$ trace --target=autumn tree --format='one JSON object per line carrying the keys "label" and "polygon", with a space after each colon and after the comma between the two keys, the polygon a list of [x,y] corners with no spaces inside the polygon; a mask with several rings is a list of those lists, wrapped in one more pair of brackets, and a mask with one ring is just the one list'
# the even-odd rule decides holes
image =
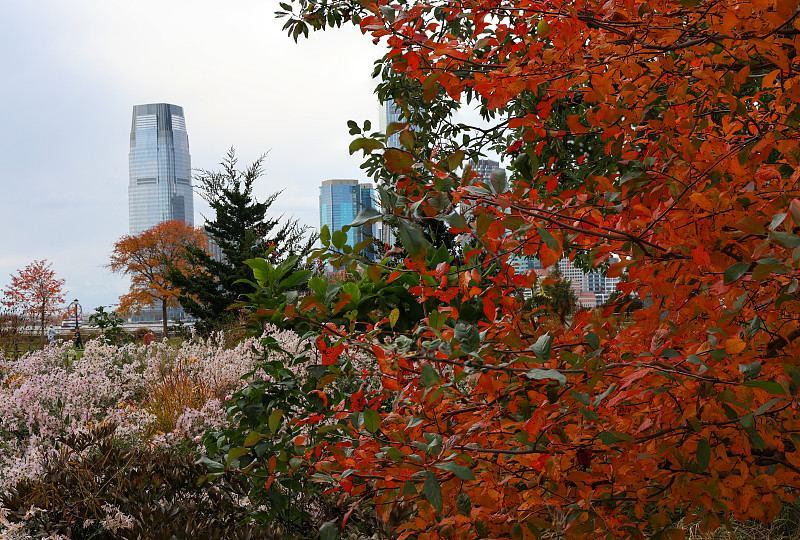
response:
{"label": "autumn tree", "polygon": [[[318,336],[305,360],[321,401],[303,418],[270,423],[270,431],[294,435],[292,454],[302,454],[318,479],[361,500],[371,499],[399,538],[529,538],[549,534],[573,538],[628,537],[681,538],[672,521],[677,515],[709,532],[732,518],[769,520],[800,493],[800,295],[800,56],[800,17],[797,0],[527,0],[471,2],[342,1],[281,3],[291,36],[353,20],[372,39],[389,47],[380,65],[422,90],[418,98],[435,106],[442,100],[475,104],[491,124],[477,131],[454,121],[451,113],[430,117],[434,133],[450,133],[433,146],[401,122],[389,129],[405,133],[401,148],[385,148],[385,136],[360,130],[350,150],[361,151],[391,200],[387,214],[362,217],[392,223],[407,254],[404,264],[372,263],[348,252],[335,260],[351,279],[311,278],[307,297],[287,293],[266,260],[254,265],[261,290],[251,298],[272,322],[301,325]],[[620,303],[578,313],[565,325],[532,309],[520,292],[533,284],[533,274],[515,274],[509,256],[537,256],[545,266],[578,254],[620,280]],[[230,434],[230,447],[208,440],[221,465],[281,477],[280,453],[262,467],[254,441],[261,441],[258,392],[241,392],[231,410],[252,426]],[[331,382],[346,375],[354,355],[372,355],[381,389],[342,396]],[[494,146],[512,158],[507,186],[482,181],[470,170],[468,157]],[[463,262],[430,247],[420,223],[439,220],[463,240]],[[398,300],[414,296],[423,316],[367,306],[376,299],[362,292],[367,287],[389,289]],[[560,159],[551,147],[553,140],[575,149],[582,140],[602,163],[574,172],[590,159],[573,149]],[[622,321],[631,294],[646,302]],[[319,432],[290,430],[322,424]]]}
{"label": "autumn tree", "polygon": [[316,235],[310,234],[308,228],[295,220],[269,215],[270,208],[280,194],[276,191],[260,202],[253,193],[256,181],[264,175],[264,154],[244,169],[237,169],[236,153],[232,147],[222,162],[220,171],[201,170],[194,178],[201,195],[212,209],[213,215],[204,225],[205,232],[215,242],[222,256],[214,257],[202,246],[188,246],[186,252],[186,257],[192,269],[202,268],[201,272],[187,272],[185,268],[174,267],[169,274],[169,279],[180,292],[179,300],[184,309],[199,320],[198,327],[204,333],[229,323],[235,319],[234,313],[228,309],[246,293],[252,289],[244,280],[252,280],[252,271],[244,262],[250,258],[263,257],[270,248],[272,261],[281,261],[293,255],[306,256],[316,240]]}
{"label": "autumn tree", "polygon": [[189,275],[199,274],[200,270],[192,266],[185,256],[187,247],[196,247],[200,249],[208,249],[208,241],[204,232],[182,221],[165,221],[137,235],[125,235],[115,243],[109,266],[113,272],[130,276],[131,282],[130,292],[120,298],[120,311],[139,311],[144,307],[161,305],[164,336],[167,331],[167,309],[178,306],[177,300],[179,292],[166,276],[170,269],[177,268]]}
{"label": "autumn tree", "polygon": [[64,289],[65,279],[57,279],[50,262],[45,260],[39,260],[31,263],[11,277],[11,284],[3,290],[4,304],[25,317],[38,322],[41,337],[44,338],[45,324],[49,317],[60,314],[63,310],[64,298],[65,293]]}

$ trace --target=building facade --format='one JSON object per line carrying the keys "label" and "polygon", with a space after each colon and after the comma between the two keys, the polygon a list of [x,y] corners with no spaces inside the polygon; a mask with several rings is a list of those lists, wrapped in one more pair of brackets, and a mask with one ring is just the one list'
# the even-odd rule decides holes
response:
{"label": "building facade", "polygon": [[488,159],[484,159],[473,162],[473,171],[477,172],[479,176],[476,180],[487,182],[490,180],[491,173],[497,170],[505,172],[505,170],[500,167],[500,162]]}
{"label": "building facade", "polygon": [[[405,121],[402,115],[402,112],[393,99],[380,103],[379,116],[379,130],[385,134],[390,124]],[[399,137],[400,133],[398,131],[387,138],[386,145],[387,148],[400,148]]]}
{"label": "building facade", "polygon": [[[323,181],[320,187],[319,201],[320,215],[320,228],[327,226],[331,233],[339,230],[353,222],[363,208],[377,208],[374,189],[371,183],[361,183],[357,180],[343,179],[332,179]],[[357,244],[369,238],[382,241],[382,237],[380,224],[351,228],[347,233],[347,245],[353,247]],[[368,254],[372,258],[376,254]]]}
{"label": "building facade", "polygon": [[[553,267],[543,268],[542,263],[535,257],[524,257],[512,256],[509,260],[509,264],[515,269],[515,273],[522,274],[533,271],[542,279],[549,275],[555,268],[559,270],[563,278],[569,282],[577,297],[579,306],[585,308],[592,308],[604,304],[617,290],[617,284],[620,278],[610,278],[599,272],[586,272],[578,267],[567,257],[560,259]],[[526,297],[530,296],[530,291],[524,291]]]}
{"label": "building facade", "polygon": [[130,138],[129,169],[129,231],[133,236],[164,221],[179,220],[193,225],[193,194],[191,182],[191,162],[183,107],[164,103],[134,105]]}

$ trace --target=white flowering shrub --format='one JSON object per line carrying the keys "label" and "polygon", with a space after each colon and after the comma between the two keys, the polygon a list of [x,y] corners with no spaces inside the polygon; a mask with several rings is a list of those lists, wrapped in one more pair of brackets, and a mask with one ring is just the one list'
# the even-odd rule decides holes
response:
{"label": "white flowering shrub", "polygon": [[[0,491],[5,491],[25,479],[35,479],[41,474],[44,464],[57,453],[57,442],[74,435],[85,434],[97,426],[115,425],[114,437],[124,444],[152,448],[196,449],[203,433],[209,429],[220,429],[226,420],[225,399],[248,383],[241,377],[255,371],[258,378],[258,363],[265,361],[259,339],[247,339],[232,348],[224,346],[223,336],[218,335],[204,341],[186,342],[176,346],[167,342],[114,346],[91,340],[79,357],[71,346],[61,344],[26,354],[16,361],[0,356]],[[295,333],[269,331],[288,351],[297,350],[300,344]],[[111,529],[125,526],[125,517],[113,511],[104,523]],[[0,524],[0,537],[6,537],[19,527],[2,520]]]}

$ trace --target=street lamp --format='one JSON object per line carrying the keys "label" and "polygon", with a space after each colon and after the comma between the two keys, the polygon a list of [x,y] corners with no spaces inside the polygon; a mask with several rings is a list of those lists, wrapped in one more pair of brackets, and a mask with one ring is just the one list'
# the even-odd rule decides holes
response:
{"label": "street lamp", "polygon": [[78,301],[78,299],[75,299],[71,304],[74,310],[75,314],[75,328],[77,332],[79,325],[79,320],[78,318],[80,313],[82,313],[82,308]]}

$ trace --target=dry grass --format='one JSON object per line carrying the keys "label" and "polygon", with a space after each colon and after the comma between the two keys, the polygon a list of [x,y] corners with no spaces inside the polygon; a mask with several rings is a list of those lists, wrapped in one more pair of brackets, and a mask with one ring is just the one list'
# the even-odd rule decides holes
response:
{"label": "dry grass", "polygon": [[702,533],[699,524],[694,524],[687,527],[683,527],[686,534],[686,540],[800,540],[800,508],[786,504],[783,510],[777,517],[767,524],[752,520],[745,522],[733,521],[730,529],[723,526],[712,532]]}
{"label": "dry grass", "polygon": [[174,430],[178,419],[188,408],[199,409],[203,407],[209,399],[215,397],[214,389],[202,381],[194,380],[185,370],[178,366],[159,380],[147,385],[145,398],[142,403],[142,407],[157,419],[150,425],[149,436],[157,433],[168,433]]}

